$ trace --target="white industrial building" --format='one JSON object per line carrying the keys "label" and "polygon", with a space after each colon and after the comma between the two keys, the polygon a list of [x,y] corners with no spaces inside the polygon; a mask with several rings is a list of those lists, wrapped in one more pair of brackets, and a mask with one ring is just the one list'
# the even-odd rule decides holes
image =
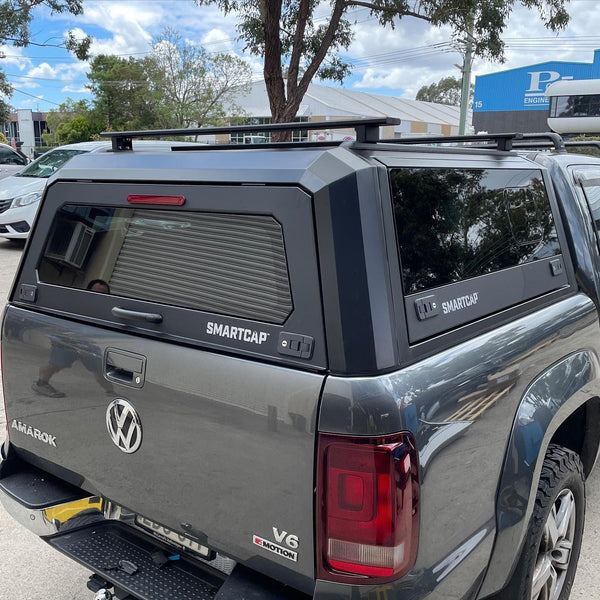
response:
{"label": "white industrial building", "polygon": [[[459,107],[406,99],[321,85],[312,83],[309,87],[297,113],[298,120],[314,121],[337,120],[355,118],[395,117],[402,121],[399,125],[383,128],[382,137],[408,137],[429,135],[436,136],[458,135],[460,112]],[[261,80],[252,84],[251,92],[237,98],[237,104],[243,108],[247,115],[257,122],[270,122],[270,110],[265,83]],[[467,122],[470,131],[471,114],[469,113]]]}

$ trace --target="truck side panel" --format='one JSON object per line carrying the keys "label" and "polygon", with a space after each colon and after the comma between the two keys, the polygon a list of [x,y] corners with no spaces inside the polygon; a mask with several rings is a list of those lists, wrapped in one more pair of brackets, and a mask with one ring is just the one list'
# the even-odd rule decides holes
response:
{"label": "truck side panel", "polygon": [[[406,428],[414,433],[418,444],[421,475],[421,525],[418,557],[412,575],[392,585],[398,597],[437,599],[472,597],[467,592],[478,589],[488,565],[496,532],[496,496],[513,424],[524,395],[539,389],[531,386],[553,376],[557,371],[540,371],[540,365],[559,365],[558,371],[571,373],[561,389],[564,397],[555,399],[559,405],[576,395],[575,407],[600,393],[597,364],[600,352],[598,319],[595,306],[586,296],[577,295],[397,372],[377,378],[347,379],[330,377],[326,382],[320,413],[319,428],[322,432],[379,435]],[[504,548],[512,557],[516,556],[519,540],[515,540],[516,547]],[[350,598],[350,592],[337,587],[339,598]],[[517,520],[522,527],[527,517],[525,511]],[[370,589],[361,587],[361,597],[367,598]],[[533,457],[544,450],[541,443]]]}

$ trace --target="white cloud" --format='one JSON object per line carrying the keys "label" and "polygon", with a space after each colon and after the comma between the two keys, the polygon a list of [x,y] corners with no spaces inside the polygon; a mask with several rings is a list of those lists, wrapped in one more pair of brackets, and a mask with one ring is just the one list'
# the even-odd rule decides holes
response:
{"label": "white cloud", "polygon": [[48,104],[44,101],[44,97],[45,96],[41,95],[35,98],[27,98],[20,100],[16,103],[14,103],[16,109],[23,108],[31,108],[35,110],[42,106],[44,110],[47,110]]}
{"label": "white cloud", "polygon": [[31,59],[24,55],[24,48],[5,45],[0,45],[0,53],[5,57],[1,59],[0,66],[5,72],[9,69],[18,69],[20,72],[32,65]]}
{"label": "white cloud", "polygon": [[28,77],[48,80],[69,81],[82,78],[89,69],[89,64],[80,62],[74,63],[59,63],[54,66],[52,66],[46,62],[43,62],[27,72]]}
{"label": "white cloud", "polygon": [[48,63],[44,62],[29,71],[28,74],[29,77],[34,77],[48,79],[55,79],[57,76],[57,69],[50,66]]}
{"label": "white cloud", "polygon": [[61,92],[66,93],[89,94],[90,90],[84,86],[78,86],[73,84],[69,84],[61,88]]}
{"label": "white cloud", "polygon": [[200,43],[205,49],[211,52],[222,52],[226,53],[234,51],[235,46],[234,41],[222,28],[216,28],[210,30],[202,36]]}
{"label": "white cloud", "polygon": [[[143,8],[137,3],[130,4],[120,2],[98,3],[90,2],[85,8],[84,15],[77,20],[84,25],[76,28],[76,37],[82,37],[91,31],[90,27],[85,28],[85,24],[93,26],[93,39],[90,51],[92,55],[105,54],[130,55],[145,53],[149,51],[152,39],[152,35],[148,32],[148,27],[160,24],[163,14],[160,2],[144,3]],[[102,37],[96,33],[98,27],[112,35],[106,37]]]}
{"label": "white cloud", "polygon": [[[190,2],[163,2],[156,0],[149,2],[121,2],[116,0],[111,2],[97,2],[91,1],[86,3],[84,15],[77,18],[80,31],[88,30],[94,37],[91,48],[92,55],[102,54],[137,55],[149,52],[152,43],[167,26],[182,34],[183,38],[193,43],[203,43],[206,39],[216,51],[230,51],[235,45],[235,19],[231,17],[224,17],[217,7],[199,7]],[[110,35],[104,36],[95,30],[99,27]]]}

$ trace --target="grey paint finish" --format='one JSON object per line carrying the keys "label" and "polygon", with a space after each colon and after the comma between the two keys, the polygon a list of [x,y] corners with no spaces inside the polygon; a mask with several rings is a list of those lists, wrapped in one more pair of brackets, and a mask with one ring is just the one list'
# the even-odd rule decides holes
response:
{"label": "grey paint finish", "polygon": [[[56,436],[56,448],[10,428],[10,444],[51,472],[58,472],[86,490],[106,497],[168,527],[182,531],[181,523],[188,523],[209,546],[257,570],[311,592],[314,574],[313,529],[313,506],[314,422],[323,376],[272,366],[146,339],[9,307],[3,329],[4,369],[8,424],[15,419]],[[143,442],[137,453],[125,454],[111,441],[104,421],[107,407],[116,397],[128,400],[139,414],[143,429]],[[144,388],[136,389],[103,379],[103,353],[108,346],[147,357]],[[40,367],[48,363],[52,345],[61,339],[70,345],[62,354],[76,359],[72,366],[56,373],[50,382],[67,395],[62,399],[37,395],[31,388]],[[273,526],[299,537],[298,562],[283,559],[252,544],[254,533],[274,542]]]}
{"label": "grey paint finish", "polygon": [[[503,470],[506,448],[525,461],[511,430],[520,406],[534,393],[541,403],[558,406],[569,400],[569,411],[600,393],[596,364],[600,351],[598,322],[594,304],[585,296],[577,295],[394,373],[374,378],[328,378],[325,384],[319,418],[319,428],[322,432],[361,435],[377,435],[407,429],[415,434],[420,457],[421,499],[419,556],[410,576],[393,585],[398,597],[437,599],[470,597],[467,592],[476,580],[480,584],[490,558],[496,530],[496,494]],[[509,561],[514,561],[529,512],[524,512],[511,525],[519,524],[520,532],[505,549]],[[542,459],[555,425],[542,422],[547,428],[534,451],[534,463]],[[574,374],[560,388],[563,397],[556,398],[545,384],[567,372]],[[335,586],[340,598],[350,595],[339,586]],[[498,540],[509,523],[499,523]],[[492,560],[488,573],[493,574],[497,564]],[[543,365],[556,365],[552,370],[541,371]],[[535,495],[536,484],[528,490]],[[365,598],[369,590],[360,589]],[[538,471],[528,476],[538,477]]]}
{"label": "grey paint finish", "polygon": [[526,527],[532,514],[535,495],[531,490],[536,490],[542,466],[542,459],[553,434],[562,422],[579,407],[598,394],[598,376],[600,369],[597,355],[587,350],[570,355],[551,367],[532,383],[524,395],[518,410],[508,446],[508,451],[499,488],[497,506],[498,533],[491,561],[493,566],[486,579],[482,593],[491,592],[504,585],[510,575],[514,562],[514,548],[518,547],[526,532]]}

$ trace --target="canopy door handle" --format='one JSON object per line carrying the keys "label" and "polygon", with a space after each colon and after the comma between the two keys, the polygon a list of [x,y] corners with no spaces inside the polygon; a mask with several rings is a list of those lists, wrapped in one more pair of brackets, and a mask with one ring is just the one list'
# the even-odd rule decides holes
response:
{"label": "canopy door handle", "polygon": [[163,316],[158,313],[153,313],[134,311],[116,306],[111,310],[112,315],[118,318],[136,321],[143,321],[153,323],[161,323],[163,320]]}

